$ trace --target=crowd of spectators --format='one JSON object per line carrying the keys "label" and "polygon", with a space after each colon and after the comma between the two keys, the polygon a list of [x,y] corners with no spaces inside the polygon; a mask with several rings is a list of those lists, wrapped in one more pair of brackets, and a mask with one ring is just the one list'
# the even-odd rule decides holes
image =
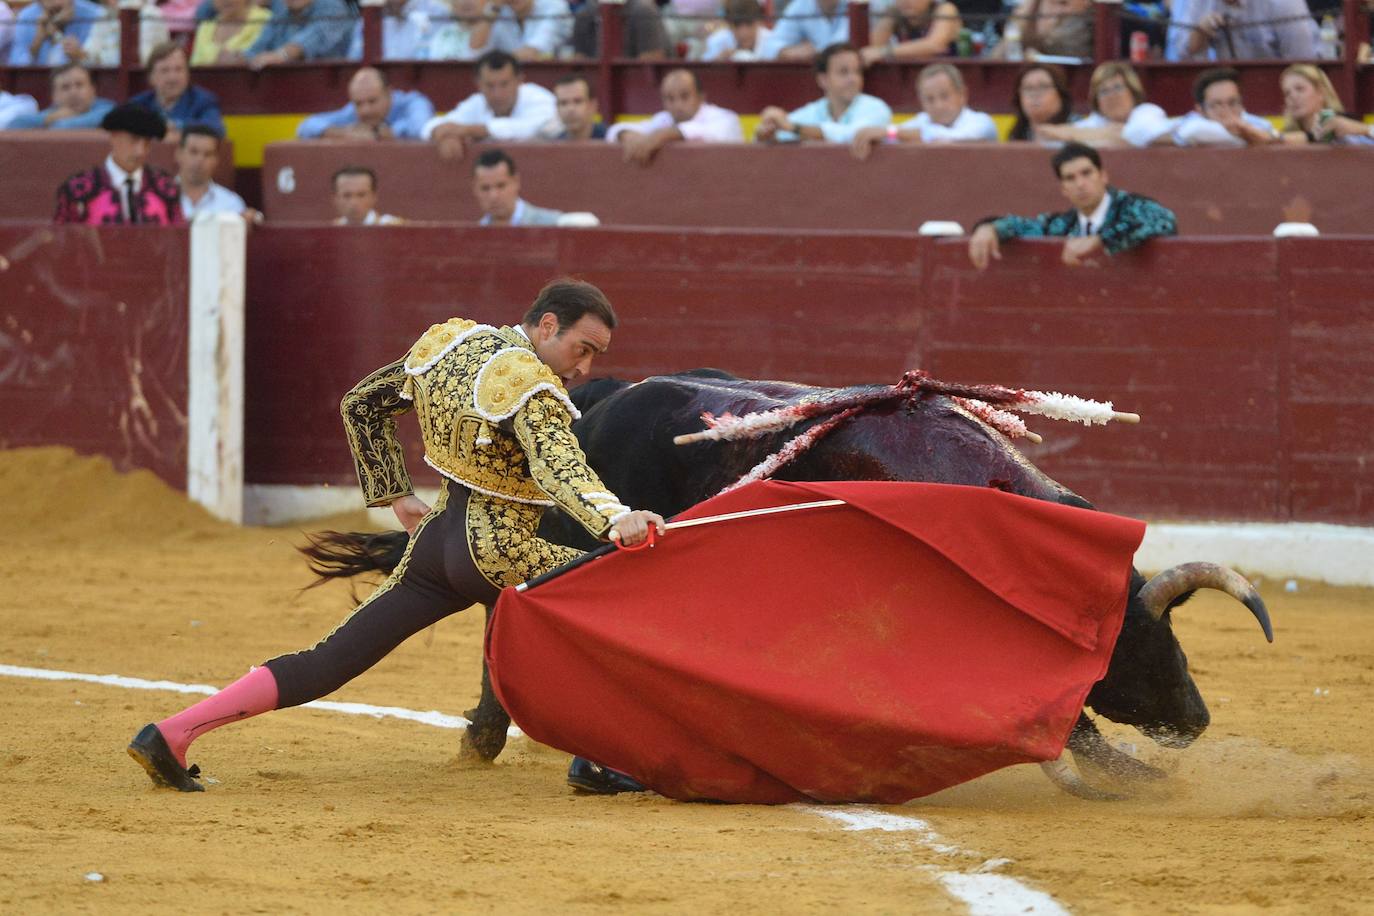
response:
{"label": "crowd of spectators", "polygon": [[[1092,0],[961,0],[878,0],[870,5],[870,40],[862,46],[849,43],[849,0],[786,0],[766,9],[759,0],[627,0],[611,13],[621,17],[624,56],[643,59],[784,60],[810,62],[820,97],[798,108],[762,107],[752,139],[763,144],[806,142],[845,144],[861,160],[884,144],[999,143],[999,128],[990,114],[971,109],[961,70],[944,60],[927,63],[914,82],[921,111],[899,122],[886,102],[864,91],[866,70],[881,61],[918,61],[976,54],[1023,61],[1006,107],[1013,117],[1006,139],[1069,148],[1326,143],[1374,146],[1374,127],[1345,113],[1327,75],[1312,63],[1293,63],[1281,75],[1282,123],[1246,111],[1237,71],[1216,65],[1195,79],[1192,109],[1170,113],[1150,101],[1137,71],[1126,61],[1104,62],[1092,73],[1085,112],[1078,116],[1064,64],[1092,56]],[[584,74],[567,74],[550,90],[523,78],[526,61],[598,56],[603,10],[590,0],[385,0],[381,10],[382,57],[391,60],[473,60],[477,90],[466,98],[432,100],[419,91],[392,88],[383,70],[369,66],[353,72],[341,107],[307,116],[296,131],[301,140],[431,143],[446,160],[474,156],[473,190],[487,224],[537,225],[556,222],[560,214],[523,201],[515,161],[494,144],[533,140],[610,142],[620,147],[627,162],[649,167],[671,143],[744,143],[747,132],[739,114],[709,102],[694,69],[667,69],[659,87],[662,111],[611,125],[598,121],[595,87]],[[239,197],[211,180],[225,130],[218,99],[193,81],[201,65],[262,67],[292,61],[361,57],[364,29],[353,0],[178,0],[142,7],[140,48],[149,88],[120,105],[98,96],[91,69],[118,61],[119,39],[115,0],[32,0],[17,13],[0,0],[0,61],[51,67],[48,107],[29,97],[0,92],[0,129],[65,129],[130,124],[132,109],[154,116],[176,149],[184,217],[226,209],[256,218]],[[1175,60],[1319,56],[1324,38],[1303,0],[1167,0],[1174,16],[1159,32],[1164,56]],[[377,174],[361,164],[339,171],[331,189],[340,224],[387,224],[395,219],[376,210]],[[108,159],[103,175],[113,184],[144,172],[126,144]],[[126,201],[101,219],[149,211]]]}
{"label": "crowd of spectators", "polygon": [[[1091,0],[876,0],[868,5],[869,38],[860,51],[865,66],[881,60],[922,61],[951,55],[1072,62],[1092,57],[1095,19]],[[628,0],[613,7],[622,24],[621,57],[641,59],[770,60],[810,61],[828,46],[851,41],[848,0],[772,0],[768,10],[757,0]],[[351,0],[151,0],[140,7],[140,56],[145,62],[155,47],[173,37],[189,41],[189,64],[266,66],[296,60],[361,59],[363,47],[361,16]],[[601,12],[594,0],[383,0],[381,57],[385,60],[474,60],[491,49],[507,52],[521,61],[599,57]],[[1296,0],[1131,0],[1122,11],[1123,30],[1143,36],[1157,55],[1170,61],[1334,58],[1342,27],[1339,7],[1322,0]],[[71,62],[113,67],[119,56],[118,0],[0,0],[0,60],[15,66],[55,66]]]}

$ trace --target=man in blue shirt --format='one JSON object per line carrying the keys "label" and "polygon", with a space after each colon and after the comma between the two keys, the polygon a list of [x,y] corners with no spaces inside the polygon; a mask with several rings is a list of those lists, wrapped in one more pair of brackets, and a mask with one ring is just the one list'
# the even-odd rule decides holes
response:
{"label": "man in blue shirt", "polygon": [[481,226],[556,226],[564,212],[531,205],[520,196],[520,181],[514,160],[501,149],[490,149],[482,152],[475,160],[472,171],[474,195],[483,214],[479,221]]}
{"label": "man in blue shirt", "polygon": [[69,63],[54,70],[51,76],[52,106],[42,111],[20,115],[10,120],[9,129],[98,129],[104,117],[116,107],[113,101],[97,98],[93,80],[88,70],[80,64]]}
{"label": "man in blue shirt", "polygon": [[217,97],[207,90],[191,85],[188,60],[185,52],[178,43],[169,41],[156,46],[150,54],[148,62],[148,81],[151,88],[130,98],[128,102],[146,108],[162,116],[168,125],[167,141],[178,142],[181,134],[190,125],[204,125],[220,135],[224,135],[224,126]]}
{"label": "man in blue shirt", "polygon": [[270,20],[257,41],[248,51],[249,66],[255,69],[286,62],[347,57],[357,13],[343,0],[272,0]]}
{"label": "man in blue shirt", "polygon": [[10,66],[57,66],[71,62],[79,62],[83,56],[82,48],[95,23],[108,15],[101,4],[87,0],[39,0],[28,6],[18,15],[8,61]]}
{"label": "man in blue shirt", "polygon": [[875,97],[863,93],[863,66],[860,51],[850,43],[829,45],[817,58],[814,66],[818,83],[824,94],[821,98],[790,113],[777,106],[768,106],[761,114],[755,138],[762,142],[794,142],[798,140],[814,140],[849,144],[860,130],[870,127],[887,127],[892,121],[892,112],[888,105]]}
{"label": "man in blue shirt", "polygon": [[348,91],[349,103],[340,109],[313,115],[305,119],[298,128],[297,135],[299,139],[317,139],[321,138],[358,140],[419,139],[421,130],[434,113],[434,107],[428,98],[418,91],[391,90],[383,73],[375,68],[366,67],[358,70],[349,82]]}
{"label": "man in blue shirt", "polygon": [[777,20],[771,34],[759,53],[760,59],[774,59],[800,61],[812,61],[821,50],[836,44],[849,42],[849,26],[846,0],[791,0],[784,12]]}

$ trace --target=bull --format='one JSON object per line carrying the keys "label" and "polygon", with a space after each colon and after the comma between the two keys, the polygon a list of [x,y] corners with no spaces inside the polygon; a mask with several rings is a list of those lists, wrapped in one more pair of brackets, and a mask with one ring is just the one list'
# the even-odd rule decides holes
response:
{"label": "bull", "polygon": [[[712,369],[651,378],[636,384],[601,379],[575,389],[571,396],[584,415],[573,426],[592,466],[624,503],[670,516],[721,491],[774,452],[807,425],[755,439],[674,445],[674,437],[700,430],[702,413],[742,415],[814,399],[879,390],[875,385],[843,390],[773,381],[746,381]],[[948,396],[926,394],[893,400],[876,400],[872,407],[855,414],[774,475],[778,479],[804,481],[853,480],[911,481],[993,487],[1019,495],[1092,510],[1092,504],[1041,472],[1000,433]],[[1203,733],[1211,721],[1207,706],[1188,671],[1186,655],[1171,629],[1171,612],[1200,588],[1220,589],[1245,604],[1272,643],[1272,629],[1264,603],[1246,580],[1229,569],[1208,563],[1190,563],[1160,573],[1148,581],[1133,569],[1123,626],[1104,677],[1091,688],[1084,707],[1113,722],[1129,725],[1162,746],[1184,749]],[[303,549],[323,579],[372,570],[388,572],[398,563],[407,539],[403,531],[366,536],[327,532]],[[1163,773],[1112,747],[1084,711],[1072,731],[1066,746],[1076,763],[1089,763],[1121,779],[1159,778]],[[503,750],[510,719],[496,699],[484,669],[481,698],[463,739],[464,753],[491,761]],[[583,530],[560,512],[549,512],[540,533],[553,541],[585,549],[597,546]],[[1090,798],[1116,797],[1087,783],[1063,760],[1043,764],[1049,777],[1069,793]]]}

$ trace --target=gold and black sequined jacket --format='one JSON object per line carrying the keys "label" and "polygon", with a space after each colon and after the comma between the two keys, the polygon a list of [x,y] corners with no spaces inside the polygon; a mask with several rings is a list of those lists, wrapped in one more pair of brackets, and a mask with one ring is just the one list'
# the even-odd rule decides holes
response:
{"label": "gold and black sequined jacket", "polygon": [[384,505],[413,491],[396,432],[395,417],[414,408],[425,445],[425,461],[439,473],[481,494],[538,506],[560,506],[595,536],[604,536],[615,518],[628,511],[590,469],[570,427],[579,414],[556,375],[539,360],[527,338],[516,328],[497,328],[458,318],[431,327],[412,347],[406,357],[367,376],[342,399],[341,410],[363,493],[369,506]]}

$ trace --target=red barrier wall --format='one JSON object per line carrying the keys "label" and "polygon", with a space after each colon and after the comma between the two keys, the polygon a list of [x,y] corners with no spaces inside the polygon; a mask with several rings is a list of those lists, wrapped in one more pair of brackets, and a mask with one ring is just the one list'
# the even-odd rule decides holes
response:
{"label": "red barrier wall", "polygon": [[1374,523],[1374,393],[1367,355],[1374,340],[1374,239],[1165,241],[1096,269],[1064,269],[1055,242],[1006,245],[1005,259],[983,274],[969,267],[963,244],[890,234],[717,231],[534,230],[402,227],[390,229],[265,229],[252,233],[249,249],[247,476],[250,483],[352,483],[351,465],[335,405],[355,380],[395,357],[429,324],[456,314],[496,323],[516,320],[544,280],[573,272],[603,286],[625,319],[597,373],[631,378],[710,364],[742,375],[834,384],[895,381],[903,370],[919,366],[950,380],[999,382],[1108,399],[1145,416],[1145,424],[1092,429],[1032,419],[1046,443],[1025,450],[1046,471],[1105,508],[1157,518],[1220,518]]}
{"label": "red barrier wall", "polygon": [[[0,203],[0,221],[18,221],[51,220],[55,209],[55,195],[60,184],[72,174],[103,162],[109,154],[110,146],[107,133],[98,131],[0,131]],[[154,143],[148,160],[154,165],[175,175],[174,143]],[[232,143],[225,142],[214,181],[232,188],[235,180]]]}
{"label": "red barrier wall", "polygon": [[154,227],[0,227],[0,448],[63,443],[83,452],[108,455],[120,469],[150,468],[175,487],[186,485],[188,232]]}
{"label": "red barrier wall", "polygon": [[[1031,213],[1067,208],[1049,166],[1050,151],[1036,146],[882,147],[865,163],[838,147],[682,146],[666,149],[649,169],[623,163],[619,149],[600,144],[522,144],[509,147],[520,169],[524,198],[541,206],[595,212],[606,225],[773,227],[793,229],[911,230],[927,219],[956,219],[968,227],[984,216],[1009,212]],[[1374,225],[1366,194],[1351,192],[1366,187],[1374,155],[1358,148],[1110,150],[1103,162],[1115,184],[1158,199],[1176,211],[1182,235],[1266,235],[1283,220],[1313,221],[1325,233],[1371,233]],[[462,161],[443,161],[433,146],[422,144],[272,144],[266,151],[263,179],[265,211],[270,221],[332,220],[329,177],[345,163],[365,164],[378,170],[381,209],[410,220],[476,220],[480,215],[469,187],[472,156]]]}

